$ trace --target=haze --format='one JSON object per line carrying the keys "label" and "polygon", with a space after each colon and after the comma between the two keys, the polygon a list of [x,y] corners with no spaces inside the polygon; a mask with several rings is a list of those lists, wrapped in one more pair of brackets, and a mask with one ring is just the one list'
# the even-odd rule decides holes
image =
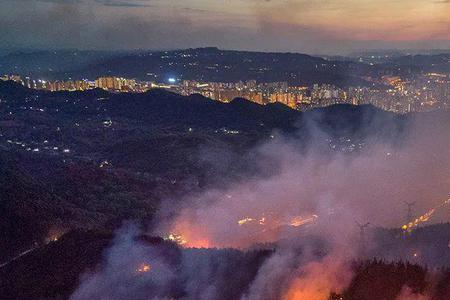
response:
{"label": "haze", "polygon": [[294,0],[208,0],[15,0],[0,0],[0,48],[65,48],[118,50],[141,49],[166,49],[208,46],[217,46],[223,48],[268,51],[290,51],[312,53],[345,53],[357,50],[389,48],[423,49],[438,48],[445,49],[450,47],[450,1],[442,0],[320,0],[316,1]]}

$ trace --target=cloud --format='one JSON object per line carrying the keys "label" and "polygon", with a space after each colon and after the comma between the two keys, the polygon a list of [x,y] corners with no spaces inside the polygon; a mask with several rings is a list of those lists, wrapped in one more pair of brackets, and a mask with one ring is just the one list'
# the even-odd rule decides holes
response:
{"label": "cloud", "polygon": [[[116,49],[159,49],[213,46],[230,49],[306,52],[311,53],[333,53],[368,48],[416,48],[427,47],[446,48],[450,46],[448,26],[450,22],[441,9],[431,3],[416,7],[409,5],[404,6],[401,14],[397,14],[398,6],[386,4],[389,8],[383,12],[380,5],[360,3],[354,3],[349,0],[342,2],[332,0],[320,1],[246,1],[230,0],[225,7],[220,5],[216,1],[196,0],[177,1],[143,0],[0,0],[0,47],[7,48],[27,47],[48,48]],[[368,14],[368,6],[374,13]]]}
{"label": "cloud", "polygon": [[126,7],[148,7],[153,6],[149,3],[152,1],[144,0],[95,0],[95,2],[106,6]]}
{"label": "cloud", "polygon": [[[60,4],[72,4],[83,3],[83,0],[35,0],[33,1],[39,2],[44,2]],[[33,0],[18,0],[21,1],[31,1]]]}
{"label": "cloud", "polygon": [[[151,4],[152,0],[17,0],[24,2],[38,2],[58,4],[64,5],[65,4],[82,4],[87,5],[98,4],[106,6],[127,7],[148,7],[152,6]],[[10,0],[4,0],[7,1],[12,1]]]}

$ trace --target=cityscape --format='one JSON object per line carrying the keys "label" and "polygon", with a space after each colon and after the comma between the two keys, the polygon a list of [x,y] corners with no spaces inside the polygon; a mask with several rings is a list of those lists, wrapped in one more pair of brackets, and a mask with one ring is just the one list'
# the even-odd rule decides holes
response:
{"label": "cityscape", "polygon": [[0,300],[450,300],[450,0],[12,0],[0,0]]}
{"label": "cityscape", "polygon": [[114,93],[144,93],[151,89],[160,88],[186,96],[197,94],[218,101],[227,103],[236,98],[244,98],[252,102],[262,105],[273,103],[281,103],[293,109],[304,111],[309,109],[337,104],[348,104],[357,105],[370,104],[381,109],[396,113],[423,112],[450,108],[450,74],[432,72],[417,75],[409,79],[403,79],[399,76],[383,76],[370,80],[372,87],[358,86],[342,88],[332,84],[314,84],[310,86],[300,86],[292,85],[287,82],[259,82],[252,80],[233,82],[201,82],[194,80],[180,80],[176,78],[169,78],[164,82],[151,82],[119,77],[100,77],[94,80],[82,80],[52,81],[22,77],[18,75],[3,75],[0,79],[4,81],[11,80],[19,83],[31,89],[53,91],[83,91],[98,88]]}

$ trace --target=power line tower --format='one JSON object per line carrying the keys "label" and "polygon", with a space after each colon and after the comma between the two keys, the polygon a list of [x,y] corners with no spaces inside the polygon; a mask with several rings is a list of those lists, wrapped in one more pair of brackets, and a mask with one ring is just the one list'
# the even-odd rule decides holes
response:
{"label": "power line tower", "polygon": [[414,202],[406,202],[406,201],[404,202],[407,206],[406,223],[408,223],[412,221],[413,217],[413,208],[416,203]]}
{"label": "power line tower", "polygon": [[363,224],[356,221],[355,221],[360,231],[360,251],[362,256],[364,256],[366,253],[366,246],[365,233],[366,229],[370,224],[370,222]]}

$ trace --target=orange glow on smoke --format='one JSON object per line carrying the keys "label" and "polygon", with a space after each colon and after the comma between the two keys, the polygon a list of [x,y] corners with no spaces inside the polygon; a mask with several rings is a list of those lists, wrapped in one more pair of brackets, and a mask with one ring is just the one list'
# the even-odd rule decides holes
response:
{"label": "orange glow on smoke", "polygon": [[300,227],[315,223],[318,218],[317,215],[293,216],[280,216],[270,213],[257,216],[244,216],[232,222],[226,224],[218,223],[205,224],[201,219],[193,219],[189,217],[180,217],[174,222],[166,235],[165,239],[174,242],[183,247],[188,248],[209,248],[213,247],[218,248],[230,247],[235,248],[246,248],[256,243],[265,243],[277,241],[281,236],[288,234],[292,234],[293,230],[299,230]]}
{"label": "orange glow on smoke", "polygon": [[191,224],[185,221],[178,221],[173,227],[170,234],[168,235],[167,239],[177,243],[181,246],[187,248],[209,248],[213,246],[207,237],[207,233],[204,227],[202,230],[199,226],[195,224]]}
{"label": "orange glow on smoke", "polygon": [[322,261],[312,262],[301,268],[299,271],[298,277],[292,281],[286,293],[283,295],[282,300],[328,300],[331,292],[339,292],[346,287],[351,280],[352,274],[347,268],[345,262],[337,257],[330,256],[325,258]]}
{"label": "orange glow on smoke", "polygon": [[188,248],[208,248],[212,247],[211,244],[208,239],[197,238],[194,238],[185,240],[186,242],[181,246]]}
{"label": "orange glow on smoke", "polygon": [[150,271],[151,270],[151,266],[149,264],[143,263],[140,265],[139,266],[136,271],[139,273],[146,273]]}
{"label": "orange glow on smoke", "polygon": [[317,215],[312,215],[312,216],[305,218],[304,218],[300,216],[295,217],[291,220],[289,225],[295,227],[297,227],[314,222],[318,217]]}
{"label": "orange glow on smoke", "polygon": [[61,236],[65,233],[64,230],[57,228],[53,228],[51,229],[50,229],[45,240],[46,243],[57,242]]}

